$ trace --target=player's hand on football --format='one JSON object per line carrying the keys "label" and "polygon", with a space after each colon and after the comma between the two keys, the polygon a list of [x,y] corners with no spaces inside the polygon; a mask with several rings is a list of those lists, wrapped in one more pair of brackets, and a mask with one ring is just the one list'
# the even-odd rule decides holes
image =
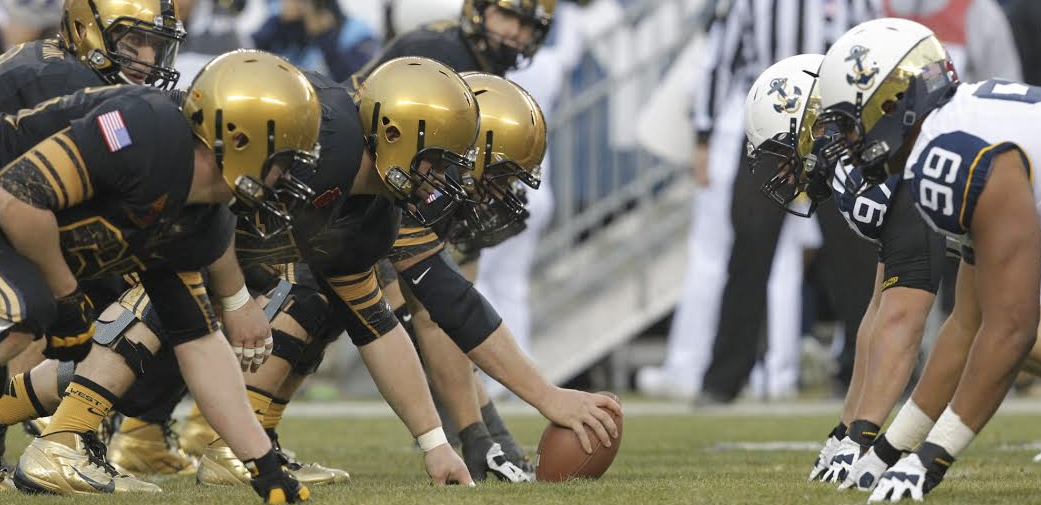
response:
{"label": "player's hand on football", "polygon": [[827,470],[835,451],[840,444],[840,440],[833,435],[829,435],[823,447],[815,460],[814,465],[807,480],[812,481],[821,479]]}
{"label": "player's hand on football", "polygon": [[614,400],[604,395],[584,392],[556,387],[542,404],[537,406],[542,414],[553,423],[569,428],[576,433],[585,452],[591,454],[593,450],[593,446],[585,426],[589,426],[600,440],[603,446],[612,446],[611,438],[618,438],[618,429],[612,417],[612,413],[621,418],[622,412],[620,405]]}
{"label": "player's hand on football", "polygon": [[875,486],[883,473],[888,469],[888,465],[875,453],[874,448],[869,448],[853,465],[845,479],[839,487],[839,489],[843,489],[854,488],[863,491],[871,491]]}
{"label": "player's hand on football", "polygon": [[93,302],[81,289],[77,289],[71,293],[56,300],[57,313],[54,321],[47,330],[47,340],[44,355],[49,358],[64,361],[81,361],[88,355],[93,343],[95,312]]}
{"label": "player's hand on football", "polygon": [[917,454],[913,453],[902,459],[890,469],[884,473],[869,497],[868,503],[888,501],[895,502],[908,498],[918,501],[922,501],[924,494],[924,487],[927,471]]}
{"label": "player's hand on football", "polygon": [[464,462],[449,444],[445,443],[426,452],[424,456],[427,473],[435,485],[448,485],[459,484],[474,487],[474,482],[470,475]]}
{"label": "player's hand on football", "polygon": [[254,372],[267,360],[273,349],[273,341],[271,335],[271,329],[266,315],[255,300],[249,299],[245,304],[234,310],[224,310],[222,317],[226,335],[243,370]]}
{"label": "player's hand on football", "polygon": [[845,437],[841,441],[833,454],[827,470],[821,479],[825,482],[829,482],[840,483],[844,481],[853,465],[860,457],[862,450],[861,446],[849,437]]}

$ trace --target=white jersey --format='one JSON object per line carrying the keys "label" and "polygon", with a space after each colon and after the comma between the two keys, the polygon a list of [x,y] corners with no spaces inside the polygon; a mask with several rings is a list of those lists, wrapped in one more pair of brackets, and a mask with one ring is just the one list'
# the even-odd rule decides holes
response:
{"label": "white jersey", "polygon": [[[930,224],[939,231],[968,243],[968,229],[977,199],[983,188],[994,156],[1002,152],[1012,150],[1020,152],[1028,171],[1032,171],[1032,161],[1041,158],[1041,88],[1015,82],[994,79],[977,83],[960,85],[951,100],[926,118],[906,164],[904,178],[910,181],[917,206]],[[1035,202],[1041,203],[1041,178],[1032,177]],[[1041,218],[1041,204],[1037,210]]]}

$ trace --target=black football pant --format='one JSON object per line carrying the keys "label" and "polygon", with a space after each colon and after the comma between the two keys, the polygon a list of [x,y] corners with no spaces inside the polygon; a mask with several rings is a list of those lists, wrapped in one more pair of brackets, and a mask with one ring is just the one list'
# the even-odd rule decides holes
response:
{"label": "black football pant", "polygon": [[[742,162],[734,182],[731,215],[734,239],[728,270],[728,278],[722,296],[719,324],[712,352],[712,359],[703,380],[703,392],[716,400],[730,401],[741,391],[760,353],[766,318],[767,286],[776,247],[786,213],[760,193],[760,185],[773,174],[749,173],[747,158],[743,156]],[[821,205],[816,214],[823,236],[823,244],[817,256],[825,278],[827,296],[845,330],[845,339],[839,359],[838,381],[848,386],[852,374],[857,328],[871,297],[878,255],[875,247],[853,233],[833,202],[829,201]],[[793,300],[792,310],[799,310],[802,304],[795,305]]]}

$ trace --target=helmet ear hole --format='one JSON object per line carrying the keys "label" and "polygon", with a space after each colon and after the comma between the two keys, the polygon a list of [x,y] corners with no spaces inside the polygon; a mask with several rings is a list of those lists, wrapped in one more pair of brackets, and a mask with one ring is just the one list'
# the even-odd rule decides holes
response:
{"label": "helmet ear hole", "polygon": [[81,39],[86,36],[86,28],[80,21],[75,21],[74,26],[77,36]]}
{"label": "helmet ear hole", "polygon": [[235,133],[232,137],[232,142],[236,150],[241,150],[246,148],[249,144],[249,140],[248,136],[242,133]]}
{"label": "helmet ear hole", "polygon": [[401,133],[399,129],[395,126],[388,126],[384,132],[387,142],[393,143],[400,139]]}

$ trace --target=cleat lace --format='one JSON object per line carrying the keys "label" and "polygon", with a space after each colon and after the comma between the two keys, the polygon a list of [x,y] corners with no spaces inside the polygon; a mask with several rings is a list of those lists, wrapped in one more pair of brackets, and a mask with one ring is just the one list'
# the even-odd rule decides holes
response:
{"label": "cleat lace", "polygon": [[100,468],[114,478],[122,476],[107,459],[107,446],[100,440],[95,432],[88,432],[81,435],[86,451],[89,463]]}

